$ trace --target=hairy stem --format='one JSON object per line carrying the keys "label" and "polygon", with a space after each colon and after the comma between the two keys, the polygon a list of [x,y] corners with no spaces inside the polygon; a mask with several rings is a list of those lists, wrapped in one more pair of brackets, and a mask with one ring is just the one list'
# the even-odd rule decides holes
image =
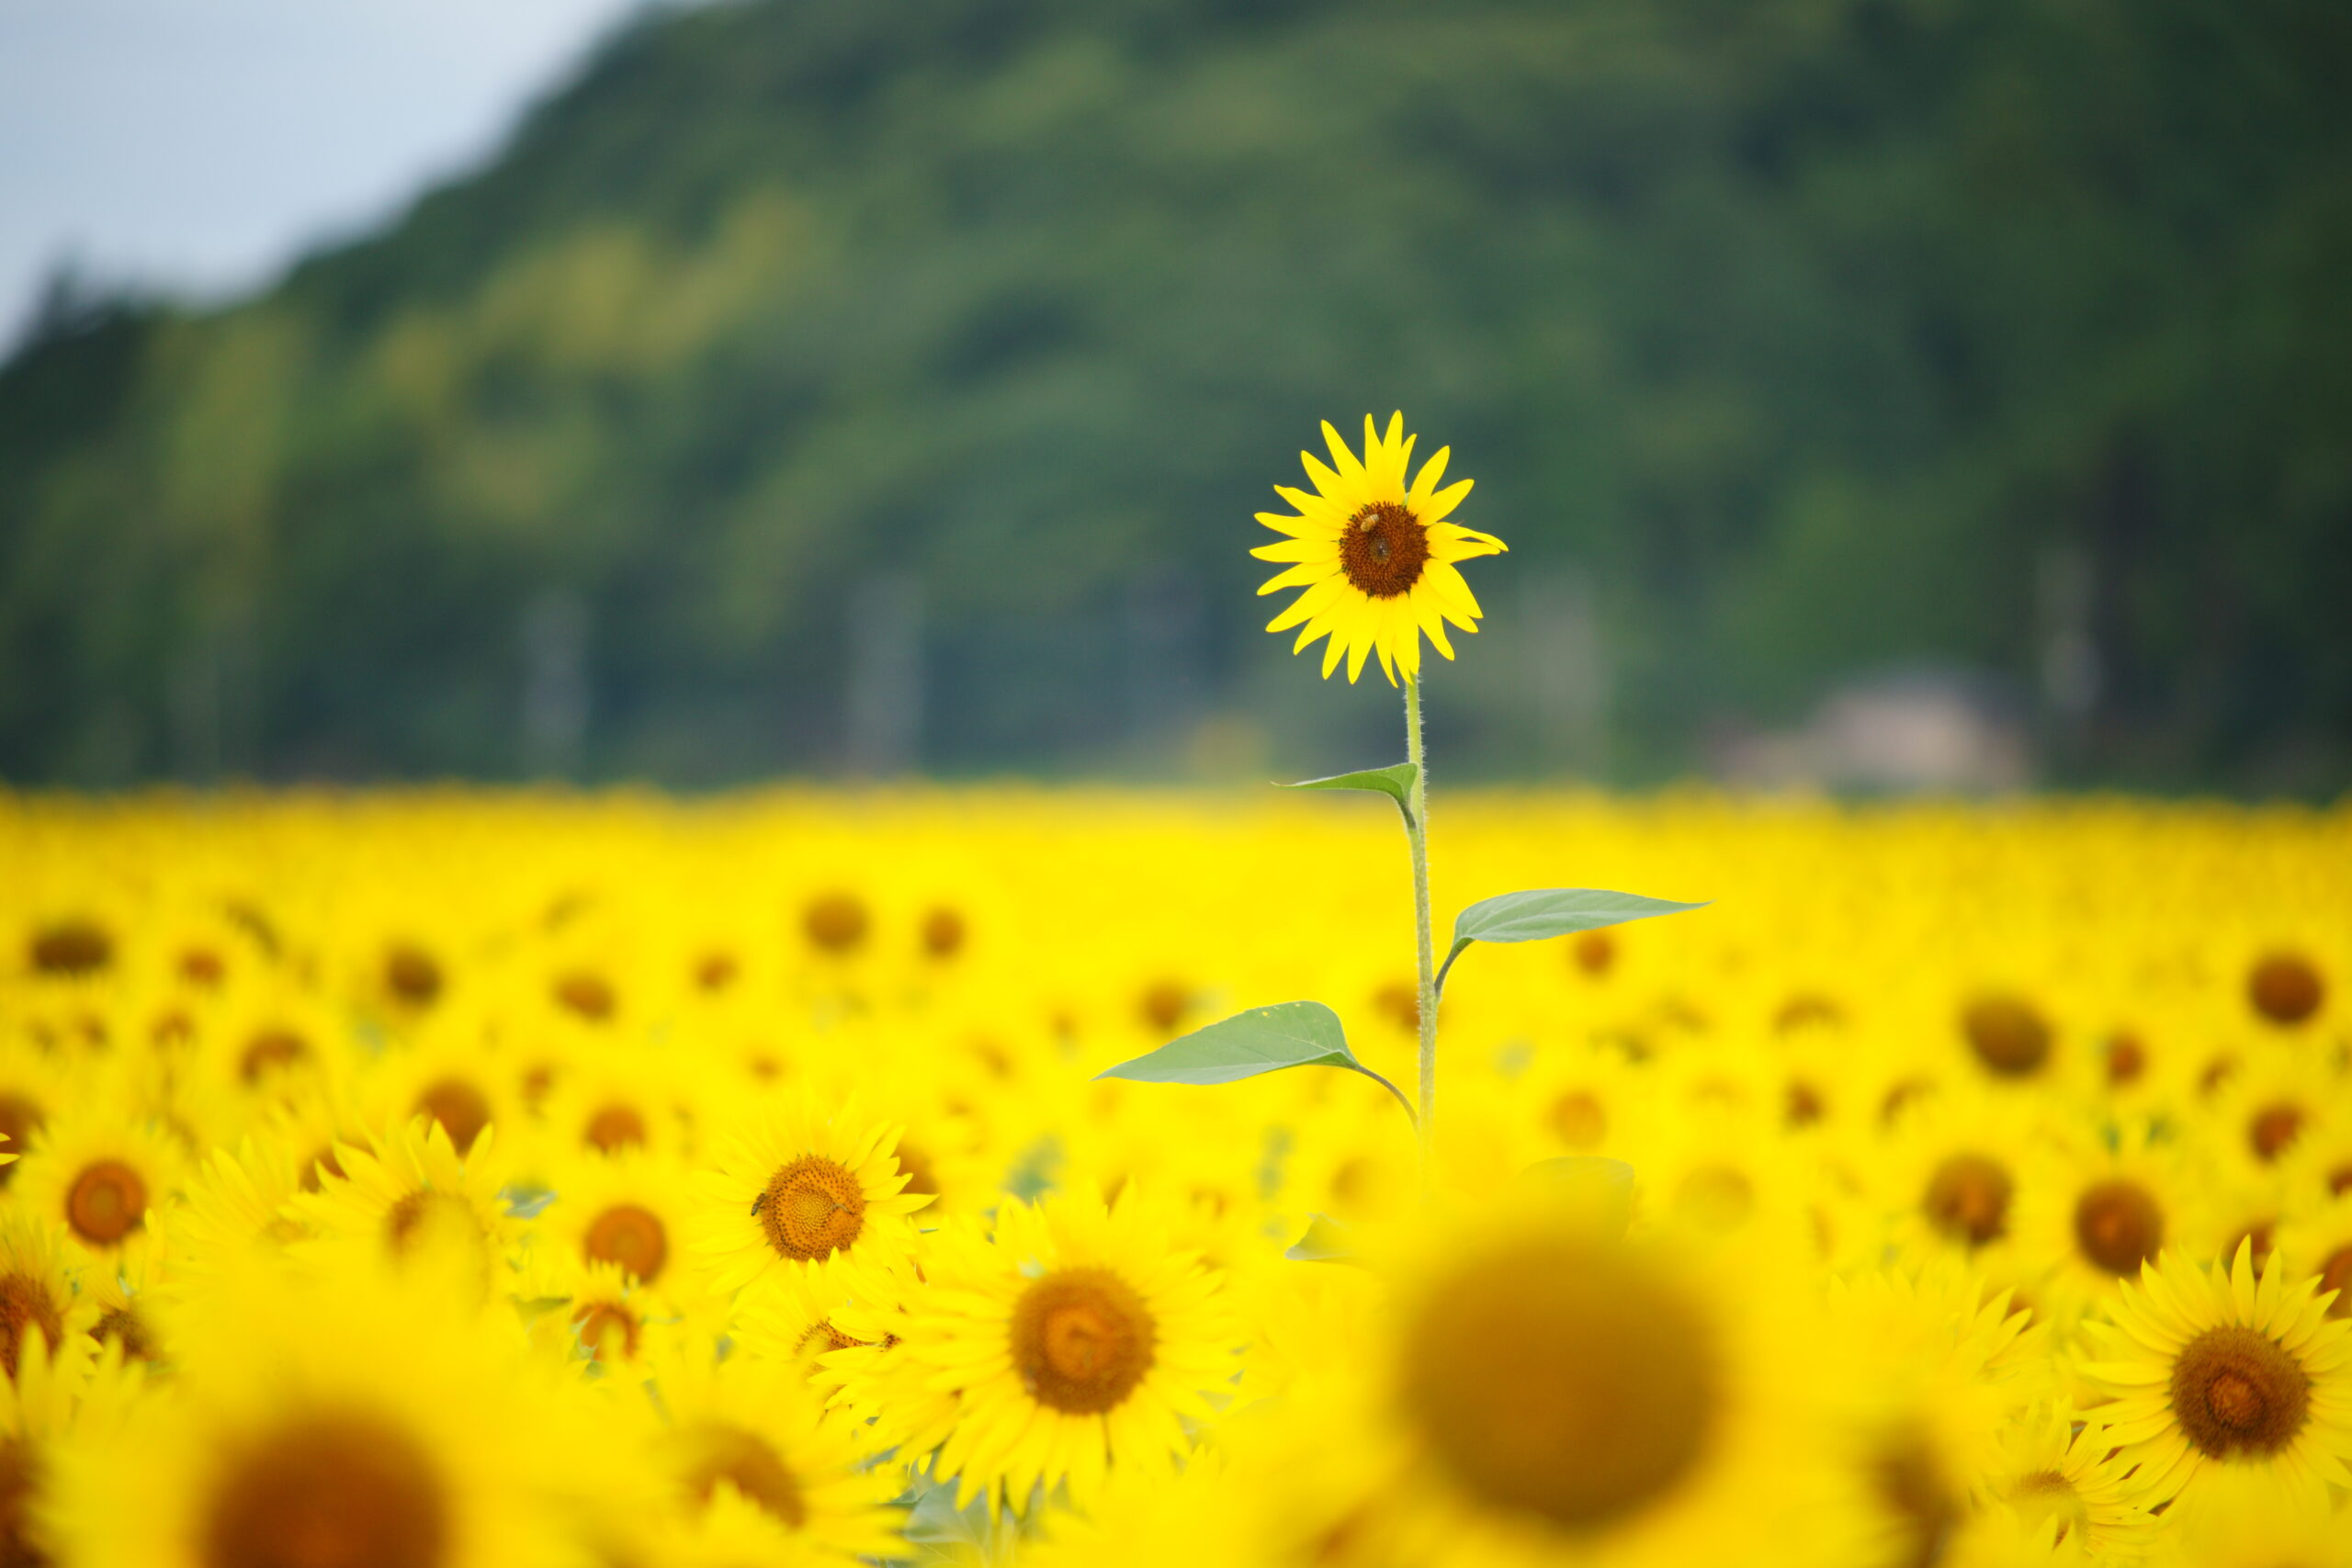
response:
{"label": "hairy stem", "polygon": [[1409,676],[1405,682],[1405,703],[1409,761],[1414,769],[1408,830],[1413,874],[1417,952],[1419,1099],[1418,1128],[1424,1180],[1429,1179],[1433,1148],[1438,998],[1434,976],[1427,846],[1427,787],[1420,693],[1418,678]]}

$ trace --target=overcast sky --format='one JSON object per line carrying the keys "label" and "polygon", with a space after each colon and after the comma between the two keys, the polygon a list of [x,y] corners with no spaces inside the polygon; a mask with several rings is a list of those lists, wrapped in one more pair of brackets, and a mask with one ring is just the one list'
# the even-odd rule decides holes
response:
{"label": "overcast sky", "polygon": [[218,298],[261,285],[312,242],[361,229],[398,209],[426,182],[482,160],[531,97],[558,80],[599,37],[644,0],[0,0],[0,349],[15,341],[44,277],[68,255],[96,278],[157,286],[200,298]]}

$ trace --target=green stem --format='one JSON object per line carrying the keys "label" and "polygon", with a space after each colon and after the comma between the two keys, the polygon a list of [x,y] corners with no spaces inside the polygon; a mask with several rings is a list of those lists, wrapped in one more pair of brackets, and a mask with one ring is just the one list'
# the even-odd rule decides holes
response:
{"label": "green stem", "polygon": [[1417,677],[1405,681],[1405,703],[1409,761],[1412,765],[1411,805],[1408,828],[1413,874],[1417,950],[1419,1097],[1418,1129],[1424,1181],[1429,1180],[1433,1146],[1438,996],[1434,977],[1427,847],[1427,790],[1420,693]]}

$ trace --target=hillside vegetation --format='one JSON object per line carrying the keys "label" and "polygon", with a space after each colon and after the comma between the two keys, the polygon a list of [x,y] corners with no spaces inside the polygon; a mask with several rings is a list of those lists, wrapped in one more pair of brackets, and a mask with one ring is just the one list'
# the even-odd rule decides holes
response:
{"label": "hillside vegetation", "polygon": [[145,775],[512,774],[532,761],[517,739],[527,626],[552,602],[584,629],[582,773],[700,784],[837,765],[856,613],[880,578],[921,581],[928,694],[920,756],[944,769],[1128,766],[1206,713],[1254,714],[1279,761],[1394,733],[1386,690],[1331,702],[1260,623],[1251,522],[1320,420],[1397,409],[1480,484],[1466,518],[1514,545],[1478,576],[1495,629],[1432,681],[1450,753],[1490,773],[1527,768],[1527,582],[1586,583],[1612,672],[1611,770],[1635,778],[1687,766],[1703,725],[1785,720],[1846,672],[1926,659],[2039,682],[2050,560],[2085,561],[2102,686],[2064,762],[2084,779],[2309,789],[2341,787],[2352,728],[2352,11],[2293,0],[1457,0],[1452,5],[1136,0],[768,0],[651,14],[536,107],[494,162],[230,310],[127,303],[53,321],[0,373],[0,774],[20,781],[113,782]]}

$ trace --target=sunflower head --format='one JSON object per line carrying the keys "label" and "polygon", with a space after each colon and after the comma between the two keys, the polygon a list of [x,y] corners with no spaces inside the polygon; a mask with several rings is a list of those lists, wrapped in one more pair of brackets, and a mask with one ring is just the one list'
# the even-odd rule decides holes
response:
{"label": "sunflower head", "polygon": [[1415,437],[1406,434],[1398,412],[1383,435],[1367,414],[1361,460],[1329,422],[1321,427],[1333,461],[1328,467],[1310,453],[1301,453],[1314,492],[1277,485],[1277,493],[1295,510],[1293,514],[1258,513],[1258,521],[1288,537],[1252,550],[1261,559],[1290,563],[1259,590],[1261,595],[1295,587],[1305,590],[1267,628],[1274,633],[1298,627],[1295,652],[1328,636],[1322,671],[1328,678],[1344,656],[1352,682],[1372,653],[1392,682],[1418,679],[1420,637],[1425,631],[1440,653],[1453,659],[1445,623],[1472,633],[1482,612],[1454,563],[1508,548],[1500,540],[1446,520],[1473,487],[1467,479],[1440,489],[1451,449],[1441,449],[1407,482]]}

